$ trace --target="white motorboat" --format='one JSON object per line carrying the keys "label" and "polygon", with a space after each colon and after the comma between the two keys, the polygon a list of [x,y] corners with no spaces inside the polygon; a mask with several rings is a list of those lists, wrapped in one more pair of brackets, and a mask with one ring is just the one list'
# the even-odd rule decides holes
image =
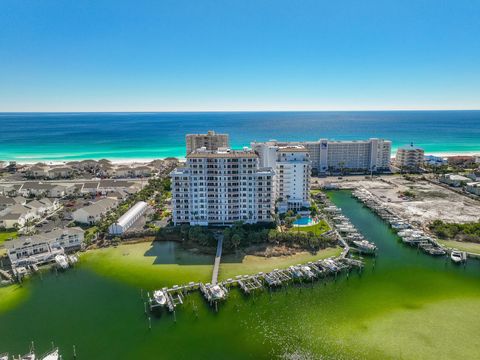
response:
{"label": "white motorboat", "polygon": [[72,265],[76,264],[78,261],[78,257],[75,255],[72,255],[68,256],[68,262]]}
{"label": "white motorboat", "polygon": [[50,352],[45,355],[42,356],[40,360],[59,360],[60,358],[60,357],[59,353],[58,348]]}
{"label": "white motorboat", "polygon": [[69,266],[68,261],[66,256],[61,254],[59,254],[54,257],[55,261],[59,267],[63,269],[67,269]]}
{"label": "white motorboat", "polygon": [[7,353],[2,353],[4,354],[0,354],[0,360],[8,360],[9,358],[9,354]]}
{"label": "white motorboat", "polygon": [[451,259],[454,263],[462,263],[462,262],[466,261],[466,254],[467,253],[456,250],[453,250],[450,255]]}
{"label": "white motorboat", "polygon": [[290,270],[295,278],[303,278],[303,274],[301,270],[297,267],[296,266],[292,266],[291,265]]}
{"label": "white motorboat", "polygon": [[166,304],[167,300],[166,296],[164,291],[160,290],[156,290],[155,292],[154,290],[153,297],[154,299],[157,304],[162,306]]}
{"label": "white motorboat", "polygon": [[308,279],[311,279],[315,277],[315,275],[309,266],[302,266],[301,269],[302,271]]}
{"label": "white motorboat", "polygon": [[219,300],[224,299],[226,295],[224,290],[218,285],[215,285],[210,288],[213,300]]}
{"label": "white motorboat", "polygon": [[374,253],[376,249],[376,246],[366,240],[361,240],[359,241],[353,241],[353,243],[357,248],[359,250],[362,252],[367,253]]}
{"label": "white motorboat", "polygon": [[36,357],[34,353],[32,352],[31,352],[27,354],[19,357],[17,358],[14,357],[13,360],[36,360]]}

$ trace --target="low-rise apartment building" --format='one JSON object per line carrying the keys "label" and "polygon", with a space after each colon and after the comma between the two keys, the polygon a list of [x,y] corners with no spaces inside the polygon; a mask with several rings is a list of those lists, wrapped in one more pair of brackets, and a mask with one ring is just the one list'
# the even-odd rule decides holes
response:
{"label": "low-rise apartment building", "polygon": [[424,149],[420,148],[412,143],[410,145],[404,146],[397,149],[395,160],[395,164],[398,168],[403,169],[417,170],[421,167],[425,160]]}
{"label": "low-rise apartment building", "polygon": [[44,233],[26,237],[22,237],[5,242],[5,246],[8,256],[13,268],[20,266],[24,266],[32,264],[41,264],[53,261],[55,255],[71,251],[79,250],[82,246],[84,238],[84,232],[81,228],[75,227],[70,228],[57,229]]}

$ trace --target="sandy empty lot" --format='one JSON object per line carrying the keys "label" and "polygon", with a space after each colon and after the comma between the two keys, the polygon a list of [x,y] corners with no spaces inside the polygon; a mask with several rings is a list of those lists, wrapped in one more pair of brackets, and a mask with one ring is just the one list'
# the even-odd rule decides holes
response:
{"label": "sandy empty lot", "polygon": [[[474,200],[438,185],[425,181],[417,180],[413,182],[405,179],[401,176],[392,175],[394,176],[385,176],[371,180],[367,180],[364,176],[360,177],[349,177],[339,180],[336,178],[318,179],[319,183],[326,182],[336,183],[342,188],[358,188],[362,187],[368,190],[398,215],[412,223],[416,223],[423,226],[432,221],[438,219],[447,222],[456,222],[460,223],[476,221],[480,221],[480,201]],[[408,191],[416,195],[411,199],[405,199],[400,197],[400,193]]]}

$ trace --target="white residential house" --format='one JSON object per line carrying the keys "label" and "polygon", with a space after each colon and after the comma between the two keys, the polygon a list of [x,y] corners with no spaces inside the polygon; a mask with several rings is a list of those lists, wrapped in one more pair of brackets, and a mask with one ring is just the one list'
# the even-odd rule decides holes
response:
{"label": "white residential house", "polygon": [[465,190],[470,193],[480,196],[480,182],[470,182],[466,184]]}
{"label": "white residential house", "polygon": [[12,197],[17,195],[17,191],[20,186],[10,185],[0,185],[0,195],[8,196]]}
{"label": "white residential house", "polygon": [[50,189],[49,193],[49,197],[56,198],[62,198],[66,196],[72,196],[76,194],[77,193],[77,189],[75,185],[73,184],[67,184],[63,185],[57,185]]}
{"label": "white residential house", "polygon": [[0,212],[0,227],[6,228],[8,229],[16,227],[21,227],[25,226],[27,222],[37,220],[39,217],[35,209],[20,204],[16,204],[6,208]]}
{"label": "white residential house", "polygon": [[150,177],[153,173],[153,168],[152,168],[148,166],[137,166],[133,168],[132,169],[133,175],[136,177]]}
{"label": "white residential house", "polygon": [[52,199],[51,201],[48,197],[40,200],[34,200],[26,204],[26,207],[30,208],[34,210],[35,210],[36,214],[41,217],[45,216],[55,211],[59,208],[60,205],[57,199]]}
{"label": "white residential house", "polygon": [[132,170],[130,167],[126,166],[119,166],[115,171],[115,177],[120,178],[128,178],[132,177]]}
{"label": "white residential house", "polygon": [[48,177],[48,173],[50,169],[51,168],[47,165],[42,163],[38,163],[29,167],[26,171],[26,176],[30,177],[31,178],[40,178],[40,179]]}
{"label": "white residential house", "polygon": [[6,251],[13,268],[33,264],[38,265],[54,261],[55,255],[77,250],[81,249],[84,238],[84,232],[81,228],[75,227],[70,228],[56,229],[49,232],[39,234],[27,237],[23,237],[5,242]]}
{"label": "white residential house", "polygon": [[73,220],[79,223],[92,225],[101,220],[101,218],[118,205],[118,201],[116,199],[108,198],[104,198],[88,206],[79,209],[73,212],[72,215]]}
{"label": "white residential house", "polygon": [[0,196],[0,211],[3,210],[8,207],[16,204],[15,200],[13,198],[1,195]]}
{"label": "white residential house", "polygon": [[19,192],[22,196],[26,197],[35,196],[49,196],[51,189],[57,186],[49,183],[37,182],[25,182],[19,190]]}
{"label": "white residential house", "polygon": [[47,172],[47,177],[51,179],[69,178],[74,174],[74,170],[70,167],[66,166],[63,166],[59,167],[51,167]]}
{"label": "white residential house", "polygon": [[81,193],[85,194],[96,195],[99,191],[99,182],[95,181],[91,182],[85,182],[82,188]]}
{"label": "white residential house", "polygon": [[471,179],[467,177],[455,174],[446,174],[441,176],[440,176],[439,180],[443,183],[447,184],[454,187],[459,187],[465,185],[470,182],[471,182]]}

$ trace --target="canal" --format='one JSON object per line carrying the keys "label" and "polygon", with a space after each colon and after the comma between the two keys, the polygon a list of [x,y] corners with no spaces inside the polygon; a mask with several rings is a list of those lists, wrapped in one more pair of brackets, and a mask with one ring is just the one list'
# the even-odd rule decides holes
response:
{"label": "canal", "polygon": [[[431,257],[403,245],[389,227],[378,217],[358,202],[346,191],[334,191],[327,194],[366,238],[376,243],[379,250],[376,259],[368,259],[364,272],[316,283],[289,287],[248,297],[236,290],[232,291],[227,302],[221,305],[218,313],[213,312],[198,294],[190,294],[176,313],[176,322],[171,314],[162,313],[151,318],[151,329],[144,313],[140,289],[151,289],[192,280],[210,281],[212,258],[185,252],[173,243],[156,244],[146,251],[136,246],[118,252],[114,258],[109,251],[86,254],[77,268],[61,274],[45,273],[8,292],[9,301],[0,301],[0,350],[16,354],[26,352],[32,339],[40,352],[47,351],[52,341],[62,349],[65,359],[72,359],[74,344],[77,350],[77,359],[233,359],[321,359],[420,359],[479,358],[477,342],[480,331],[480,263],[472,260],[465,267],[452,264],[448,259]],[[140,249],[136,258],[133,249]]]}

